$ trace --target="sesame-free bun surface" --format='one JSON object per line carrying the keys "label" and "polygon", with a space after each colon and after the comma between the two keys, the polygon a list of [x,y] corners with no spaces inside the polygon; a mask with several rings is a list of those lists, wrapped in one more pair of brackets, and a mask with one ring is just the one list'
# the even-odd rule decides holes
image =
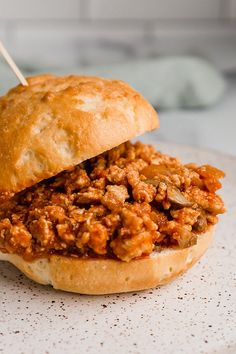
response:
{"label": "sesame-free bun surface", "polygon": [[56,289],[78,293],[95,295],[125,292],[142,290],[151,288],[168,283],[187,270],[202,256],[209,246],[212,240],[213,234],[213,226],[207,232],[198,236],[197,244],[188,248],[182,249],[172,249],[168,248],[158,253],[154,252],[149,256],[127,262],[110,259],[101,259],[89,258],[83,259],[53,255],[48,258],[42,258],[32,262],[27,262],[17,255],[0,253],[0,260],[9,261],[24,273],[29,278],[41,284],[50,284]]}
{"label": "sesame-free bun surface", "polygon": [[126,83],[116,80],[110,80],[94,77],[73,76],[61,77],[50,75],[42,75],[27,79],[29,86],[20,85],[10,91],[0,99],[0,192],[17,192],[42,180],[50,177],[83,161],[93,157],[147,131],[157,128],[159,124],[156,112],[146,100]]}

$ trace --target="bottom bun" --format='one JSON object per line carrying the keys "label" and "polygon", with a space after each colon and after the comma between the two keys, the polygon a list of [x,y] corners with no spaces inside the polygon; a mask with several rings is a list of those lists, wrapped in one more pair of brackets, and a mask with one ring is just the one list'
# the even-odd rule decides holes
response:
{"label": "bottom bun", "polygon": [[0,260],[8,261],[13,264],[25,274],[29,278],[41,284],[50,284],[56,289],[84,294],[95,294],[93,295],[116,293],[135,291],[153,288],[159,285],[165,284],[171,281],[191,267],[204,253],[210,245],[213,235],[213,226],[206,233],[199,235],[197,244],[188,248],[182,249],[167,249],[160,252],[154,252],[150,255],[127,263],[121,261],[110,259],[83,259],[72,257],[53,255],[48,258],[44,258],[38,259],[32,262],[27,262],[18,255],[0,253]]}

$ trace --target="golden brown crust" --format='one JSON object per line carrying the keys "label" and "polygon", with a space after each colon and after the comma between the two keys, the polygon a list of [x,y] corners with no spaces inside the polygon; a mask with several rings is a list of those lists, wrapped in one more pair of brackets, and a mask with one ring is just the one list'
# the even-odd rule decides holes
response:
{"label": "golden brown crust", "polygon": [[116,146],[147,131],[157,128],[159,124],[156,112],[146,100],[126,83],[116,80],[110,80],[94,77],[71,76],[65,77],[57,77],[50,74],[28,78],[29,86],[20,85],[13,89],[5,96],[0,98],[0,183],[0,192],[16,192],[54,175],[66,169]]}
{"label": "golden brown crust", "polygon": [[32,262],[25,261],[20,256],[8,254],[0,254],[0,259],[8,261],[12,263],[17,267],[28,277],[41,284],[50,284],[56,289],[85,294],[95,294],[93,295],[136,291],[151,288],[167,283],[171,281],[191,267],[204,253],[210,245],[213,235],[213,226],[206,233],[199,235],[197,244],[191,247],[183,249],[167,249],[159,253],[152,253],[150,256],[129,262],[125,262],[109,259],[83,259],[68,257],[63,257],[54,255],[47,259],[42,259]]}

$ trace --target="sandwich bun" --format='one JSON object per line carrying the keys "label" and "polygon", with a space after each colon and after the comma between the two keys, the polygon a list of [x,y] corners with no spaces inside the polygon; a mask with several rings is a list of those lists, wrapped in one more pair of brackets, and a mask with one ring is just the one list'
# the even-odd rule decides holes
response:
{"label": "sandwich bun", "polygon": [[168,248],[160,252],[153,252],[151,255],[127,262],[110,259],[100,259],[90,258],[84,259],[72,257],[66,257],[54,255],[31,262],[26,261],[17,255],[0,253],[0,259],[11,262],[28,277],[38,283],[47,285],[50,284],[53,288],[76,293],[96,295],[126,292],[142,290],[151,288],[168,283],[187,270],[203,255],[211,243],[213,235],[213,227],[209,227],[208,231],[198,236],[197,244],[188,248],[180,249],[174,249]]}
{"label": "sandwich bun", "polygon": [[158,127],[159,123],[156,111],[142,96],[127,84],[121,81],[92,77],[74,76],[60,77],[52,75],[41,75],[27,79],[29,86],[20,85],[9,91],[7,95],[0,98],[0,130],[1,134],[0,145],[0,193],[15,193],[24,189],[95,156],[137,136]]}

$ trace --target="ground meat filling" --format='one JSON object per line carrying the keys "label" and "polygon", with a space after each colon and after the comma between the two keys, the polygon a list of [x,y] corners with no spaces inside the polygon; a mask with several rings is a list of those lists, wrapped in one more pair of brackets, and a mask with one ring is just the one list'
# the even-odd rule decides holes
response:
{"label": "ground meat filling", "polygon": [[214,192],[222,186],[218,180],[224,176],[223,172],[209,165],[199,166],[193,164],[183,165],[176,159],[163,154],[157,151],[151,146],[138,142],[134,144],[127,142],[54,177],[40,183],[17,194],[7,201],[1,199],[0,212],[0,249],[4,252],[19,254],[28,260],[52,254],[70,255],[76,257],[107,257],[119,259],[127,262],[135,258],[150,254],[154,249],[158,251],[166,247],[178,247],[183,248],[193,245],[197,242],[197,234],[205,232],[211,225],[217,223],[217,215],[225,211],[223,202],[219,196]]}

